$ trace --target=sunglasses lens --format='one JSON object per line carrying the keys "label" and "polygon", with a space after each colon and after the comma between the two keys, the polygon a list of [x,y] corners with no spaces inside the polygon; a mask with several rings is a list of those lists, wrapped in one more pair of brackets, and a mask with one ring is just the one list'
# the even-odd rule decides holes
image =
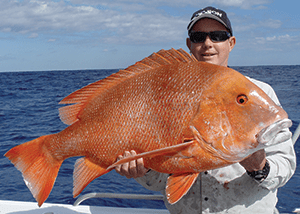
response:
{"label": "sunglasses lens", "polygon": [[230,36],[228,32],[224,31],[213,31],[215,32],[210,32],[210,36],[211,40],[215,42],[226,41]]}
{"label": "sunglasses lens", "polygon": [[209,35],[210,39],[214,42],[219,42],[226,41],[229,37],[230,39],[230,34],[228,32],[224,31],[215,31],[207,33],[205,32],[191,32],[190,35],[190,40],[194,43],[203,43],[206,39],[207,35]]}
{"label": "sunglasses lens", "polygon": [[203,32],[192,32],[190,35],[190,40],[194,43],[200,43],[204,42],[207,36],[207,33]]}

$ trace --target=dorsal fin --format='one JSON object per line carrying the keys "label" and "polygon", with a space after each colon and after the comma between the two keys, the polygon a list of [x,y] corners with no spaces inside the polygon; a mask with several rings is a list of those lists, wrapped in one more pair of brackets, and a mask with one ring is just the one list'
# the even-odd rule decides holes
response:
{"label": "dorsal fin", "polygon": [[112,87],[118,84],[126,79],[131,77],[139,73],[148,71],[165,65],[177,63],[182,62],[188,63],[189,62],[197,61],[194,57],[190,55],[182,49],[175,50],[174,48],[169,50],[162,50],[149,56],[129,67],[114,74],[113,74],[106,78],[98,81],[94,83],[88,85],[74,92],[63,99],[59,104],[76,104],[74,105],[64,106],[59,109],[59,114],[60,118],[65,124],[70,125],[76,122],[79,118],[80,113],[84,108],[89,101],[95,96],[102,93]]}

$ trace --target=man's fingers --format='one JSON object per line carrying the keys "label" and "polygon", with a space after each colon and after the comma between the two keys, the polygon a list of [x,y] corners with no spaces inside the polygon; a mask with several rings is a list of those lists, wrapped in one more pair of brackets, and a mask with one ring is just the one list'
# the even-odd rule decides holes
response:
{"label": "man's fingers", "polygon": [[[122,165],[117,165],[115,168],[116,172],[123,176],[124,176],[124,175],[121,170]],[[121,155],[120,155],[117,157],[117,161],[121,160],[122,158],[123,160],[123,156]]]}
{"label": "man's fingers", "polygon": [[145,174],[148,170],[148,169],[144,167],[144,165],[143,158],[139,158],[138,160],[137,158],[137,174],[138,178],[140,176],[144,176]]}
{"label": "man's fingers", "polygon": [[[126,176],[127,177],[128,177],[130,173],[129,172],[129,164],[128,162],[121,165],[121,171],[122,175]],[[130,152],[129,151],[125,151],[124,155],[124,159],[125,158],[130,156]]]}
{"label": "man's fingers", "polygon": [[[144,167],[144,163],[142,158],[136,160],[134,160],[115,167],[116,172],[123,176],[125,176],[128,178],[135,178],[144,176],[145,174],[145,173],[149,170]],[[127,157],[129,157],[137,155],[135,151],[133,150],[129,151],[125,151],[123,156],[121,155],[118,156],[117,161]]]}
{"label": "man's fingers", "polygon": [[[129,175],[127,175],[131,178],[136,178],[137,174],[137,167],[136,160],[132,160],[134,161],[130,161],[129,164],[129,171],[128,169]],[[130,156],[135,156],[136,154],[137,153],[133,150],[130,151]]]}

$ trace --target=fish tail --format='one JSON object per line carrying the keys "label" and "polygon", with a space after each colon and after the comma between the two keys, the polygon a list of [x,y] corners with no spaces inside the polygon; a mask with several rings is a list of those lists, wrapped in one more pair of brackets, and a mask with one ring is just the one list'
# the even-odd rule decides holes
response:
{"label": "fish tail", "polygon": [[48,197],[52,189],[58,173],[60,167],[63,161],[57,159],[43,146],[45,142],[52,138],[53,135],[45,135],[33,140],[17,146],[9,150],[5,155],[15,166],[19,171],[21,171],[25,182],[27,186],[38,203],[40,207]]}

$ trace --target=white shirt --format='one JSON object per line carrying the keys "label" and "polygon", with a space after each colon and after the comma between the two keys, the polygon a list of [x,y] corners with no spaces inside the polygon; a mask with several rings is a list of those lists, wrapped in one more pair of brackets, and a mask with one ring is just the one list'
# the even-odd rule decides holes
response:
{"label": "white shirt", "polygon": [[[201,173],[202,185],[202,213],[229,213],[236,214],[240,213],[247,214],[257,214],[261,213],[263,214],[274,213],[277,200],[277,189],[285,184],[291,178],[295,171],[296,165],[296,158],[292,140],[290,139],[285,142],[269,147],[265,149],[267,159],[270,165],[270,171],[267,178],[263,182],[259,183],[250,177],[248,175],[243,167],[238,163],[225,167]],[[169,204],[165,198],[164,202],[170,213],[194,214],[199,213],[200,209],[200,176],[186,195],[179,201],[173,205]],[[165,188],[168,175],[152,170],[142,177],[135,180],[149,190],[160,191],[165,195]],[[258,86],[278,105],[280,104],[276,95],[272,87],[267,84],[257,80],[249,78],[252,82]],[[287,128],[285,131],[290,132]]]}

